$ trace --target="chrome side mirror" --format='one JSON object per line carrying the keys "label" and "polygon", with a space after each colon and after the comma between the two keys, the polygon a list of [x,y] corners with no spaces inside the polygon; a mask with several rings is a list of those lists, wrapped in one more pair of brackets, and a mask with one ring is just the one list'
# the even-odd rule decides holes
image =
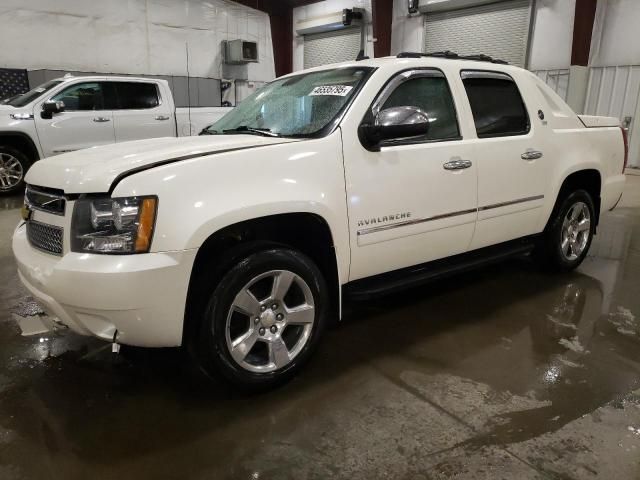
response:
{"label": "chrome side mirror", "polygon": [[46,119],[51,119],[53,116],[53,114],[63,112],[65,109],[65,105],[63,101],[45,101],[42,106],[41,118]]}
{"label": "chrome side mirror", "polygon": [[362,143],[368,150],[378,150],[381,142],[387,140],[400,139],[426,135],[429,129],[429,118],[426,112],[418,107],[410,106],[399,106],[386,109],[379,112],[375,118],[373,124],[365,123],[360,125],[359,130],[359,136]]}

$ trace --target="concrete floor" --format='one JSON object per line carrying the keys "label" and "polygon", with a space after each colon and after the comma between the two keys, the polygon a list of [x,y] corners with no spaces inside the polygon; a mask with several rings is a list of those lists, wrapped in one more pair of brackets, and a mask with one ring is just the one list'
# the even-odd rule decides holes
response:
{"label": "concrete floor", "polygon": [[578,272],[562,276],[540,274],[525,258],[349,308],[344,322],[329,332],[303,375],[282,389],[258,396],[243,396],[218,386],[203,386],[187,373],[178,351],[126,349],[116,357],[101,342],[62,331],[22,337],[18,322],[24,324],[38,311],[18,282],[8,240],[19,216],[20,199],[0,199],[0,479],[78,479],[135,478],[244,479],[410,478],[503,479],[636,479],[640,476],[640,295],[640,176],[631,176],[620,208],[604,216],[590,256]]}

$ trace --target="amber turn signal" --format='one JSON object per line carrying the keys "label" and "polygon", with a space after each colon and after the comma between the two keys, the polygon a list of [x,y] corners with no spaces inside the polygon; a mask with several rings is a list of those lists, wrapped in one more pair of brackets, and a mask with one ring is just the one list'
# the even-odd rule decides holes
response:
{"label": "amber turn signal", "polygon": [[152,239],[157,207],[157,198],[145,198],[142,202],[139,218],[137,235],[136,239],[135,248],[136,253],[143,253],[148,252]]}

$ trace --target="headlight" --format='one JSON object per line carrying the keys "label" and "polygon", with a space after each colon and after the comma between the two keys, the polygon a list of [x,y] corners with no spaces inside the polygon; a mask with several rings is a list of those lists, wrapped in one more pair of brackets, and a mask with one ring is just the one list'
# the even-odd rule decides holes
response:
{"label": "headlight", "polygon": [[114,254],[144,253],[149,251],[153,233],[156,215],[157,197],[128,197],[126,198],[87,198],[76,201],[72,220],[71,237],[71,249],[75,252],[86,252]]}

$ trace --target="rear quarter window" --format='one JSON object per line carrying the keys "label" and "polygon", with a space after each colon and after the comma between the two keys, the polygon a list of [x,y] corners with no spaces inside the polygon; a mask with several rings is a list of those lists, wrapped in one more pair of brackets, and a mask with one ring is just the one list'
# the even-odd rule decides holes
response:
{"label": "rear quarter window", "polygon": [[507,136],[524,135],[529,132],[530,124],[528,114],[523,99],[515,82],[511,77],[503,73],[483,71],[462,71],[461,76],[471,107],[478,138],[487,138]]}

